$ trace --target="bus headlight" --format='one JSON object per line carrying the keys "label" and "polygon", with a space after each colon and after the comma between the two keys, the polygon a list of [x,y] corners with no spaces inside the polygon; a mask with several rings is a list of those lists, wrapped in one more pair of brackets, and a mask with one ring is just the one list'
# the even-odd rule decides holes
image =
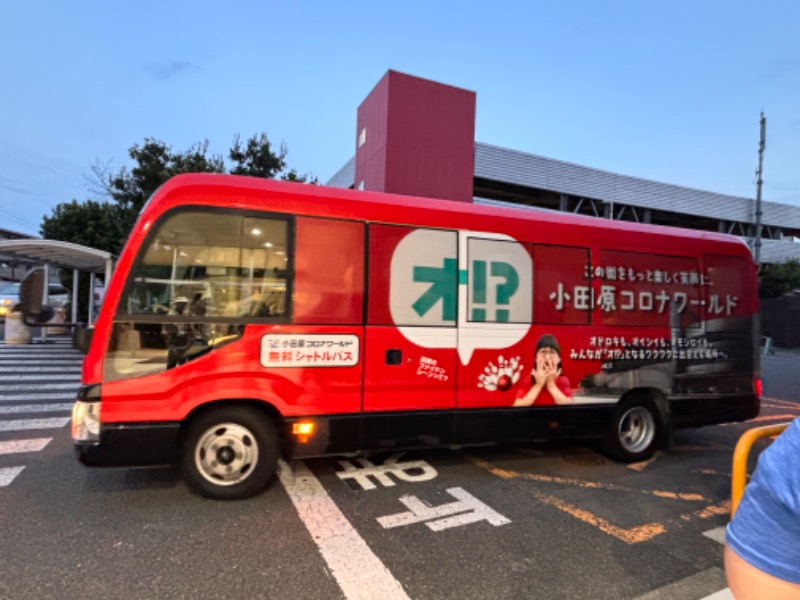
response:
{"label": "bus headlight", "polygon": [[89,443],[94,443],[99,442],[100,436],[100,410],[101,406],[100,402],[86,402],[78,400],[73,407],[72,416],[72,437],[74,442]]}

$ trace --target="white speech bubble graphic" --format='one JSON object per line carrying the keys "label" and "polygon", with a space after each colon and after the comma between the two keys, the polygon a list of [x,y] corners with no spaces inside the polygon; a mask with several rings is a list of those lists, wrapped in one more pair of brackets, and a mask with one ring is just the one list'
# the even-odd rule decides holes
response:
{"label": "white speech bubble graphic", "polygon": [[410,233],[400,241],[392,257],[390,280],[390,308],[393,320],[404,337],[416,345],[426,348],[456,348],[462,364],[468,364],[475,349],[500,349],[509,347],[522,340],[529,331],[532,318],[533,278],[533,265],[527,249],[512,238],[502,234],[460,231],[457,238],[455,232],[419,229]]}

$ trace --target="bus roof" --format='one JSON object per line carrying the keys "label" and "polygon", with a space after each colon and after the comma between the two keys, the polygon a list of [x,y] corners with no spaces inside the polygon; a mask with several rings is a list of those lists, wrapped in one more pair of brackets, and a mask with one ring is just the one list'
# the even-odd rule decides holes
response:
{"label": "bus roof", "polygon": [[[687,253],[697,253],[697,244],[713,246],[719,252],[723,247],[726,254],[752,257],[749,249],[740,238],[726,234],[655,225],[603,219],[565,213],[481,205],[457,201],[344,189],[242,176],[203,173],[178,175],[167,182],[158,190],[142,212],[142,218],[147,220],[174,207],[192,204],[254,210],[286,211],[292,214],[362,220],[370,222],[451,229],[485,230],[505,233],[516,238],[526,232],[535,231],[537,241],[567,245],[600,245],[614,248],[628,245],[628,240],[641,251],[658,252],[668,248],[671,254],[683,247]],[[280,202],[268,207],[263,206],[264,194],[280,197]]]}

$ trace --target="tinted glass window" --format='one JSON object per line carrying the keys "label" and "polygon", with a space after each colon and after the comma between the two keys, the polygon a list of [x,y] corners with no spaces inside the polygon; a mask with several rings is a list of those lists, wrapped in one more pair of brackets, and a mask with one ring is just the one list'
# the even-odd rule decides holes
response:
{"label": "tinted glass window", "polygon": [[159,224],[135,262],[118,305],[105,365],[105,379],[110,380],[141,376],[173,368],[198,358],[240,337],[246,322],[285,321],[289,310],[287,304],[290,267],[289,220],[201,211],[184,211],[172,215]]}
{"label": "tinted glass window", "polygon": [[288,225],[286,221],[214,213],[182,212],[171,217],[159,228],[130,277],[124,298],[118,307],[118,314],[160,314],[237,317],[253,317],[282,316],[286,310]]}

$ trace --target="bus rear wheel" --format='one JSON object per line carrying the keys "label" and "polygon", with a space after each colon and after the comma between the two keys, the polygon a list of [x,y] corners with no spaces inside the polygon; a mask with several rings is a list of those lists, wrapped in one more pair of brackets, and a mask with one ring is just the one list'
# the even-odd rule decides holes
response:
{"label": "bus rear wheel", "polygon": [[192,489],[204,497],[223,500],[243,499],[254,496],[266,488],[276,471],[279,451],[278,440],[274,424],[266,415],[247,407],[237,406],[226,408],[219,408],[201,415],[190,425],[186,435],[182,463],[183,476]]}
{"label": "bus rear wheel", "polygon": [[638,398],[628,401],[623,401],[615,412],[611,430],[606,435],[603,446],[604,452],[612,458],[621,462],[630,463],[646,460],[652,457],[661,442],[663,428],[658,411],[655,405],[650,399],[642,398]]}

